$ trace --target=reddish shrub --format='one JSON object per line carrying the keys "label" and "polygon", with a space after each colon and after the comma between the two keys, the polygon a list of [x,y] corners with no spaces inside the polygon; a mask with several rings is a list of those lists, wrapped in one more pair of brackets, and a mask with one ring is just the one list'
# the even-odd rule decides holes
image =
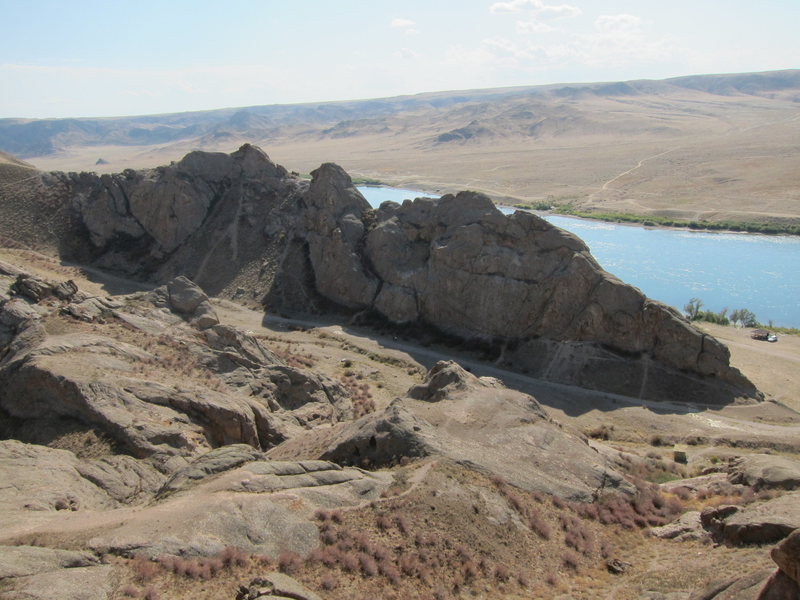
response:
{"label": "reddish shrub", "polygon": [[389,529],[391,526],[391,519],[387,515],[381,514],[376,518],[376,524],[379,529],[384,531]]}
{"label": "reddish shrub", "polygon": [[327,591],[335,589],[338,586],[338,581],[329,573],[325,573],[327,574],[323,574],[320,580],[320,588]]}
{"label": "reddish shrub", "polygon": [[378,566],[374,559],[369,555],[365,553],[360,553],[358,556],[359,563],[362,571],[365,577],[375,577],[378,573]]}
{"label": "reddish shrub", "polygon": [[160,597],[157,591],[154,587],[150,586],[145,591],[143,596],[143,600],[160,600]]}
{"label": "reddish shrub", "polygon": [[121,594],[126,597],[138,597],[141,591],[135,586],[129,584],[123,587],[120,591]]}
{"label": "reddish shrub", "polygon": [[349,552],[345,553],[341,553],[339,558],[339,562],[343,570],[350,572],[354,572],[358,570],[359,566],[359,561],[357,556]]}
{"label": "reddish shrub", "polygon": [[409,531],[409,527],[407,522],[405,518],[401,515],[395,515],[394,521],[400,533],[404,535],[408,535]]}
{"label": "reddish shrub", "polygon": [[224,566],[228,567],[239,566],[243,566],[247,563],[248,555],[240,549],[232,546],[226,546],[217,556],[222,562]]}
{"label": "reddish shrub", "polygon": [[323,509],[318,509],[315,513],[315,518],[321,522],[325,522],[329,520],[330,516],[329,512]]}
{"label": "reddish shrub", "polygon": [[418,571],[420,567],[419,560],[417,555],[407,554],[401,557],[399,561],[399,566],[402,573],[409,576],[415,575]]}
{"label": "reddish shrub", "polygon": [[321,533],[320,538],[323,544],[328,545],[333,545],[337,540],[337,536],[335,532],[331,530],[328,530]]}
{"label": "reddish shrub", "polygon": [[462,567],[462,571],[464,578],[467,582],[474,580],[479,575],[479,569],[475,562],[469,560],[464,563]]}
{"label": "reddish shrub", "polygon": [[579,565],[579,557],[574,552],[570,551],[566,551],[562,557],[562,561],[565,567],[573,570],[577,570]]}
{"label": "reddish shrub", "polygon": [[494,570],[494,575],[497,580],[504,582],[509,580],[510,576],[510,571],[506,565],[502,564],[498,564]]}
{"label": "reddish shrub", "polygon": [[148,557],[136,555],[131,562],[133,573],[135,580],[141,583],[149,582],[157,576],[161,570],[158,563],[151,561]]}
{"label": "reddish shrub", "polygon": [[293,574],[303,566],[303,559],[296,553],[289,551],[285,551],[278,556],[278,570],[283,573],[289,574]]}
{"label": "reddish shrub", "polygon": [[545,540],[549,540],[552,534],[550,526],[538,512],[531,512],[528,523],[531,530],[537,534],[541,538]]}

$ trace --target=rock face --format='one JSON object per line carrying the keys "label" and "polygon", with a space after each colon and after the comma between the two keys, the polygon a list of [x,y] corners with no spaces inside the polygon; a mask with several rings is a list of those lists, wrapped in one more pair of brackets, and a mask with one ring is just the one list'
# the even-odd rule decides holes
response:
{"label": "rock face", "polygon": [[704,590],[691,595],[690,600],[791,600],[800,598],[800,528],[771,550],[771,556],[779,568],[773,572],[763,569],[744,576],[737,576],[711,584]]}
{"label": "rock face", "polygon": [[800,463],[787,457],[763,454],[755,454],[737,458],[730,468],[729,479],[731,483],[747,485],[755,490],[766,489],[781,489],[792,490],[800,487]]}
{"label": "rock face", "polygon": [[304,219],[296,228],[267,303],[267,309],[288,309],[305,299],[305,310],[322,310],[320,298],[351,311],[372,311],[392,323],[422,325],[465,340],[495,341],[503,347],[505,360],[539,377],[651,399],[677,399],[709,403],[728,401],[737,396],[757,396],[756,390],[737,370],[730,367],[728,349],[709,336],[699,332],[673,310],[649,299],[602,270],[579,239],[530,214],[520,212],[505,217],[485,195],[468,192],[431,199],[384,204],[375,212],[355,193],[348,175],[334,164],[320,166],[305,197]]}
{"label": "rock face", "polygon": [[[336,311],[373,314],[393,324],[414,326],[458,339],[495,345],[506,363],[540,378],[648,399],[716,403],[758,396],[757,389],[729,364],[728,350],[713,338],[698,331],[673,310],[652,300],[602,270],[579,239],[526,212],[504,217],[486,196],[470,192],[384,205],[373,211],[341,168],[328,162],[313,172],[311,184],[289,175],[257,148],[247,145],[232,154],[193,152],[176,164],[156,169],[112,175],[43,174],[39,183],[43,196],[66,207],[64,223],[40,233],[66,257],[164,283],[184,274],[208,293],[234,295],[238,289],[248,300],[262,299],[268,311]],[[213,326],[215,317],[200,304],[189,313],[190,295],[178,292],[176,309],[202,328]]]}
{"label": "rock face", "polygon": [[611,466],[604,457],[591,448],[585,439],[562,429],[552,421],[534,398],[505,388],[495,380],[477,378],[451,362],[440,362],[432,368],[423,384],[410,389],[409,398],[397,400],[383,412],[367,416],[345,426],[320,457],[346,464],[384,465],[395,463],[403,457],[442,456],[488,473],[497,474],[516,486],[581,501],[590,501],[613,491],[632,491],[632,487]]}
{"label": "rock face", "polygon": [[796,529],[800,528],[800,492],[791,492],[761,504],[741,508],[734,506],[708,507],[701,514],[701,521],[704,527],[722,542],[732,545],[773,543],[786,537]]}
{"label": "rock face", "polygon": [[[337,382],[303,369],[288,366],[253,337],[233,327],[219,324],[205,294],[187,278],[178,278],[153,292],[129,298],[128,304],[109,304],[108,315],[149,340],[150,351],[111,337],[89,333],[46,334],[38,310],[46,313],[48,309],[13,298],[0,305],[0,414],[18,421],[31,431],[53,422],[69,422],[92,428],[113,440],[119,449],[169,475],[192,458],[220,445],[243,443],[258,449],[270,448],[296,432],[351,417],[353,408],[349,393]],[[84,466],[84,477],[99,482],[119,501],[132,501],[139,477],[150,477],[119,456]],[[72,314],[73,303],[64,299],[63,313]],[[83,302],[85,294],[77,290],[69,297]],[[181,377],[181,369],[196,377]]]}

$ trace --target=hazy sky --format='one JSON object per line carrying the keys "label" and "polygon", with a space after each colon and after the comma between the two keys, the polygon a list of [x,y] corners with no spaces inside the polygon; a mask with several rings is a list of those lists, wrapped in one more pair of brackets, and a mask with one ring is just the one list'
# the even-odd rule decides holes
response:
{"label": "hazy sky", "polygon": [[696,74],[800,68],[800,0],[640,0],[632,1],[558,0],[403,0],[224,0],[158,1],[0,0],[0,117],[107,116],[158,113],[266,104],[381,97],[430,91],[569,82],[611,81]]}

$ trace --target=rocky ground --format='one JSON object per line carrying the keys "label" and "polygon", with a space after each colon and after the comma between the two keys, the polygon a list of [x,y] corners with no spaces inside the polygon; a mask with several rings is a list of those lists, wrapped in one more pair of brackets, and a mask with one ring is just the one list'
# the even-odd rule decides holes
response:
{"label": "rocky ground", "polygon": [[274,163],[260,150],[247,144],[231,155],[194,152],[169,167],[112,175],[41,173],[22,164],[0,163],[0,437],[0,595],[4,598],[462,598],[468,597],[661,599],[790,598],[797,594],[800,463],[800,420],[794,387],[798,347],[792,338],[760,346],[729,336],[731,348],[601,270],[580,240],[528,215],[502,216],[485,196],[470,192],[370,209],[341,167],[323,164],[308,183]]}
{"label": "rocky ground", "polygon": [[[797,538],[800,477],[800,414],[774,401],[714,408],[644,401],[538,380],[483,361],[481,354],[436,343],[427,344],[329,319],[316,322],[269,317],[228,300],[210,299],[185,279],[143,291],[137,283],[102,275],[27,251],[7,249],[2,251],[2,392],[0,590],[3,598],[507,597],[512,598],[788,598],[797,580]],[[688,460],[676,462],[673,444],[680,444]],[[739,367],[749,376],[745,352]]]}

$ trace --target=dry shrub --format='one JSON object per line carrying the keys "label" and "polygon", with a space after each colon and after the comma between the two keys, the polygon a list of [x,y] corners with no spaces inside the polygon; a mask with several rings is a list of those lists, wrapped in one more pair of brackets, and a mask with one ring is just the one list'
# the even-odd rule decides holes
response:
{"label": "dry shrub", "polygon": [[145,556],[137,555],[131,560],[131,566],[135,580],[140,583],[145,583],[153,580],[161,571],[159,564],[155,563]]}
{"label": "dry shrub", "polygon": [[495,578],[499,581],[505,582],[510,579],[510,571],[506,565],[502,564],[497,564],[494,570],[494,574]]}
{"label": "dry shrub", "polygon": [[283,573],[291,575],[297,572],[303,566],[303,560],[296,552],[286,551],[280,554],[278,558],[278,570]]}
{"label": "dry shrub", "polygon": [[330,591],[338,587],[338,581],[334,578],[332,574],[328,573],[323,574],[320,580],[320,586],[322,590]]}
{"label": "dry shrub", "polygon": [[135,586],[129,584],[121,588],[120,592],[123,596],[128,597],[138,597],[140,594],[140,590]]}
{"label": "dry shrub", "polygon": [[243,566],[247,563],[248,555],[242,550],[232,546],[227,546],[221,551],[217,557],[222,561],[223,565],[230,568],[234,566]]}
{"label": "dry shrub", "polygon": [[386,515],[382,514],[377,516],[376,523],[377,527],[381,530],[384,531],[388,530],[391,526],[391,519]]}
{"label": "dry shrub", "polygon": [[360,565],[358,558],[356,555],[350,552],[342,553],[339,559],[340,565],[344,571],[349,572],[355,572],[359,569]]}
{"label": "dry shrub", "polygon": [[552,534],[551,527],[539,512],[532,511],[529,517],[528,523],[531,530],[544,540],[549,540]]}
{"label": "dry shrub", "polygon": [[567,550],[562,556],[562,562],[565,567],[574,571],[577,571],[579,564],[579,558],[577,554],[573,551]]}
{"label": "dry shrub", "polygon": [[397,586],[400,582],[402,578],[400,571],[394,563],[390,560],[381,560],[378,565],[380,573],[387,578],[387,579],[393,586]]}
{"label": "dry shrub", "polygon": [[160,600],[160,596],[157,591],[154,587],[150,586],[145,591],[143,596],[143,600]]}
{"label": "dry shrub", "polygon": [[360,566],[362,572],[365,577],[373,577],[377,575],[379,570],[377,564],[373,558],[369,555],[363,552],[358,555],[358,559]]}
{"label": "dry shrub", "polygon": [[397,526],[399,532],[404,535],[408,535],[410,531],[407,521],[402,515],[396,515],[394,518],[395,525]]}

